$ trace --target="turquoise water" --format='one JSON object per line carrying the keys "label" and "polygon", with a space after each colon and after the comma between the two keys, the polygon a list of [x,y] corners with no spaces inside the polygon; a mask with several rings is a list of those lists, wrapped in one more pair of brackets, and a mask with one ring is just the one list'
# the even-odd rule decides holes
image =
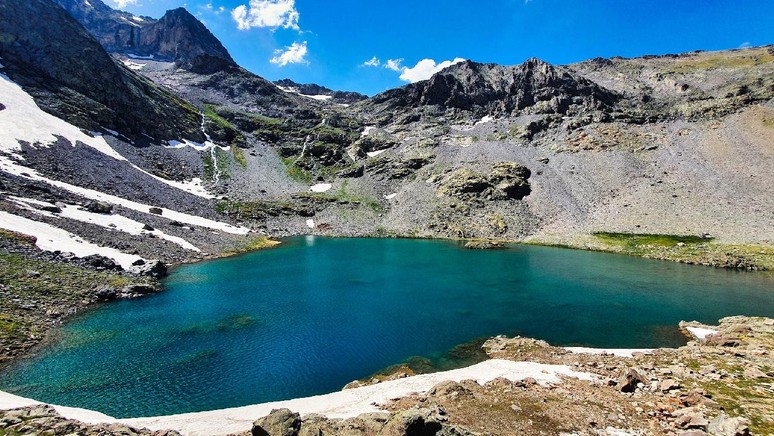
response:
{"label": "turquoise water", "polygon": [[388,239],[334,239],[305,237],[289,239],[281,248],[176,268],[166,282],[167,292],[146,298],[105,305],[61,328],[61,339],[37,356],[0,374],[0,389],[49,402],[98,410],[117,417],[158,415],[236,406],[336,391],[346,383],[417,355],[437,358],[452,347],[482,336],[519,334],[547,340],[553,344],[605,347],[649,347],[682,345],[685,340],[676,329],[678,321],[694,319],[709,323],[731,314],[774,316],[774,280],[771,275],[730,271],[600,253],[526,246],[494,251],[464,250],[456,242]]}

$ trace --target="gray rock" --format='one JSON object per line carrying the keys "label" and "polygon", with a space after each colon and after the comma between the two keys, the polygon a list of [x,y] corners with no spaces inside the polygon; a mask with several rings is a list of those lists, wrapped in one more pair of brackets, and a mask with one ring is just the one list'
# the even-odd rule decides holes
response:
{"label": "gray rock", "polygon": [[428,409],[412,409],[410,410],[397,412],[391,416],[379,434],[381,436],[432,436],[437,434],[443,427],[441,423],[431,417]]}
{"label": "gray rock", "polygon": [[138,268],[137,273],[140,275],[148,276],[156,278],[161,278],[167,276],[167,267],[165,263],[159,260],[151,260],[142,265]]}
{"label": "gray rock", "polygon": [[100,201],[92,201],[88,203],[83,207],[88,211],[94,213],[104,214],[108,214],[112,213],[113,206],[112,204]]}
{"label": "gray rock", "polygon": [[95,293],[95,297],[99,300],[104,301],[110,301],[116,299],[120,293],[114,288],[110,287],[98,288]]}
{"label": "gray rock", "polygon": [[710,422],[707,428],[708,433],[712,436],[750,436],[749,426],[749,420],[739,417],[729,417],[724,413],[722,413]]}
{"label": "gray rock", "polygon": [[255,421],[251,431],[252,436],[298,436],[301,426],[301,422],[300,415],[284,408],[272,410],[270,414]]}

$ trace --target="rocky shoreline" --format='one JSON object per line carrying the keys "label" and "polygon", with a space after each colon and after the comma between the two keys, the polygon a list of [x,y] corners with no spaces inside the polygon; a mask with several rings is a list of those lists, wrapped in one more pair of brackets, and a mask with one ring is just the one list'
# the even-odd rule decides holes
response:
{"label": "rocky shoreline", "polygon": [[[393,398],[377,406],[384,411],[342,419],[311,413],[299,414],[287,409],[276,409],[264,417],[258,416],[244,421],[245,431],[229,432],[224,429],[218,434],[261,435],[441,435],[524,434],[734,436],[772,434],[774,418],[774,370],[774,319],[735,316],[722,319],[718,326],[707,326],[694,322],[680,324],[684,333],[697,335],[684,347],[631,353],[631,357],[590,350],[580,353],[528,338],[495,337],[487,341],[482,348],[490,359],[562,366],[585,376],[578,378],[561,376],[554,382],[539,381],[532,377],[496,378],[480,383],[474,380],[442,381],[430,389]],[[0,430],[25,434],[57,429],[59,433],[144,435],[205,434],[202,420],[217,421],[218,411],[179,416],[116,421],[89,424],[62,417],[48,405],[34,405],[0,412]],[[410,377],[376,384],[362,389],[376,389],[382,383],[401,383]],[[173,430],[161,430],[165,423]]]}

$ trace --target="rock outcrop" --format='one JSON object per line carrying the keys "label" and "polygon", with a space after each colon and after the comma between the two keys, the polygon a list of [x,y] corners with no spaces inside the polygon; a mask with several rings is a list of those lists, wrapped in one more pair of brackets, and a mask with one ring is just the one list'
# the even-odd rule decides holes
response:
{"label": "rock outcrop", "polygon": [[502,115],[519,113],[564,114],[610,108],[618,100],[616,94],[584,78],[574,74],[564,67],[553,66],[534,57],[520,65],[509,67],[493,64],[484,64],[468,61],[453,65],[434,75],[428,80],[387,91],[372,98],[370,102],[378,111],[404,107],[438,106],[443,109],[455,109],[477,113]]}

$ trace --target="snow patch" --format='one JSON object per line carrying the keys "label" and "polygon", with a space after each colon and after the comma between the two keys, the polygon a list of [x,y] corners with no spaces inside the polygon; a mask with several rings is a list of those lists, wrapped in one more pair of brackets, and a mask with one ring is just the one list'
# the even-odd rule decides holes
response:
{"label": "snow patch", "polygon": [[122,60],[121,62],[128,68],[132,70],[137,71],[141,70],[148,64],[145,64],[133,62],[129,60]]}
{"label": "snow patch", "polygon": [[127,254],[113,248],[101,246],[88,242],[73,234],[54,226],[8,213],[0,210],[0,228],[37,237],[36,246],[42,250],[68,252],[72,253],[78,257],[84,257],[96,254],[111,258],[122,266],[125,270],[131,269],[134,262],[142,258],[138,256]]}
{"label": "snow patch", "polygon": [[307,227],[311,228],[312,230],[315,226],[315,223],[313,219],[307,219],[306,222]]}
{"label": "snow patch", "polygon": [[372,126],[366,126],[361,134],[361,137],[364,137],[369,135],[372,131],[376,129],[376,127]]}
{"label": "snow patch", "polygon": [[[0,155],[0,169],[10,174],[32,180],[40,181],[82,196],[92,200],[103,201],[125,207],[143,213],[150,214],[149,210],[151,206],[94,190],[47,178],[41,175],[33,169],[21,166],[14,162],[7,155]],[[239,227],[197,216],[162,208],[162,216],[167,219],[234,234],[244,235],[250,232],[249,228]]]}
{"label": "snow patch", "polygon": [[477,121],[474,125],[479,125],[491,122],[492,120],[493,122],[493,117],[492,117],[488,115],[486,116],[484,116],[481,120]]}
{"label": "snow patch", "polygon": [[718,333],[718,330],[711,329],[699,327],[693,327],[689,326],[685,329],[698,339],[704,340],[707,336]]}
{"label": "snow patch", "polygon": [[397,195],[397,193],[393,193],[386,195],[384,198],[388,200],[390,200],[396,197]]}
{"label": "snow patch", "polygon": [[386,149],[382,149],[384,150],[380,150],[369,152],[366,153],[368,157],[375,157],[387,151]]}
{"label": "snow patch", "polygon": [[120,17],[120,18],[122,21],[127,23],[134,27],[141,28],[142,26],[124,17]]}
{"label": "snow patch", "polygon": [[332,184],[326,183],[319,183],[310,187],[310,192],[321,193],[326,192],[332,188]]}
{"label": "snow patch", "polygon": [[279,89],[287,93],[291,93],[296,94],[303,97],[319,101],[327,101],[332,99],[333,97],[329,95],[307,95],[301,93],[300,89],[292,87],[285,87],[276,85]]}
{"label": "snow patch", "polygon": [[33,199],[18,197],[9,197],[12,201],[30,211],[40,215],[55,218],[66,218],[82,222],[94,224],[109,229],[115,229],[133,235],[152,234],[161,239],[167,240],[176,244],[185,249],[200,252],[201,250],[184,239],[179,237],[173,236],[157,229],[150,231],[144,230],[145,224],[117,214],[99,214],[80,209],[79,207],[72,205],[57,205],[61,208],[61,213],[54,213],[41,210],[33,206],[47,206],[52,207],[56,205],[50,203]]}
{"label": "snow patch", "polygon": [[143,23],[146,21],[142,18],[137,16],[132,16],[132,20],[136,21],[137,22]]}
{"label": "snow patch", "polygon": [[85,144],[119,161],[126,161],[126,159],[110,147],[103,137],[92,137],[82,132],[79,128],[41,110],[30,95],[23,91],[21,87],[4,75],[0,73],[0,93],[3,97],[3,103],[7,108],[0,112],[0,151],[13,154],[21,150],[20,140],[35,145],[49,146],[57,141],[57,136],[64,137],[75,147],[77,141]]}

